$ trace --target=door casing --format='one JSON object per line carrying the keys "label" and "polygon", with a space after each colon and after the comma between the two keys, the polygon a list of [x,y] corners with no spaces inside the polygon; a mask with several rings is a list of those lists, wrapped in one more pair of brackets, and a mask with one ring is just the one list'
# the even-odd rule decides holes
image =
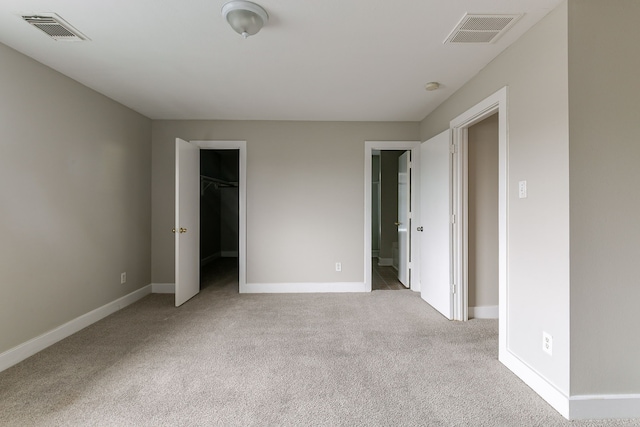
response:
{"label": "door casing", "polygon": [[508,88],[504,87],[458,116],[451,121],[452,141],[456,151],[453,156],[453,212],[457,219],[453,229],[453,279],[459,290],[454,297],[454,320],[468,320],[468,158],[468,128],[498,112],[498,158],[498,182],[499,216],[498,220],[499,296],[499,356],[501,360],[507,349],[508,307],[508,254],[507,250],[508,234],[508,112],[507,104]]}
{"label": "door casing", "polygon": [[[419,155],[420,141],[365,141],[364,202],[364,267],[365,289],[370,292],[372,290],[371,261],[371,185],[372,155],[374,150],[402,150],[411,151],[411,194],[412,218],[416,218],[418,214],[418,203],[419,185],[417,177],[419,176]],[[410,290],[420,292],[419,269],[419,263],[413,260],[419,259],[419,245],[416,227],[411,225],[411,260],[410,264],[411,278]]]}
{"label": "door casing", "polygon": [[[239,225],[238,236],[239,240],[238,245],[239,287],[240,291],[246,284],[246,255],[247,251],[246,204],[246,177],[247,173],[246,163],[247,165],[246,141],[198,140],[192,140],[191,143],[197,146],[201,149],[228,150],[239,150],[239,181],[238,185],[239,201]],[[193,172],[199,174],[199,170]],[[200,215],[198,208],[198,220]]]}

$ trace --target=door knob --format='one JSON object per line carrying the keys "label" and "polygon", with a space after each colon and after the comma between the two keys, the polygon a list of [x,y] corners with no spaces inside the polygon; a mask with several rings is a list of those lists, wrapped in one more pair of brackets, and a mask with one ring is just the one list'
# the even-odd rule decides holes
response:
{"label": "door knob", "polygon": [[393,223],[397,226],[402,225],[400,224],[402,223],[398,222]]}
{"label": "door knob", "polygon": [[180,233],[186,233],[187,231],[187,229],[186,228],[182,228],[182,226],[179,230]]}
{"label": "door knob", "polygon": [[176,229],[174,228],[172,228],[172,233],[175,233],[176,231]]}
{"label": "door knob", "polygon": [[417,227],[417,231],[422,232],[423,231],[423,227],[421,226],[422,227]]}

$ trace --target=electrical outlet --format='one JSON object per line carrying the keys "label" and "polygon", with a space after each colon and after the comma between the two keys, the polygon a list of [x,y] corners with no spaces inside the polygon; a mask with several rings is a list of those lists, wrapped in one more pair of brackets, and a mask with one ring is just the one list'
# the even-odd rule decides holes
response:
{"label": "electrical outlet", "polygon": [[335,270],[336,272],[340,272],[342,271],[342,267],[341,262],[336,262],[335,266]]}
{"label": "electrical outlet", "polygon": [[543,351],[551,356],[552,355],[553,345],[553,339],[551,335],[546,332],[543,332],[542,347]]}
{"label": "electrical outlet", "polygon": [[127,279],[126,276],[126,272],[122,272],[124,273],[121,273],[121,284],[125,284]]}
{"label": "electrical outlet", "polygon": [[527,198],[527,181],[519,181],[519,198]]}

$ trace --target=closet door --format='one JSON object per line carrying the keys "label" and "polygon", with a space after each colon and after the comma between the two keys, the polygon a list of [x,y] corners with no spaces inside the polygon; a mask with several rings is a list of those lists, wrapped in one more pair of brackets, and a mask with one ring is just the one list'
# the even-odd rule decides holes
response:
{"label": "closet door", "polygon": [[176,139],[176,173],[175,188],[176,194],[175,229],[175,303],[176,307],[181,305],[200,292],[199,254],[200,224],[199,225],[200,192],[199,174],[200,166],[200,148],[182,139]]}

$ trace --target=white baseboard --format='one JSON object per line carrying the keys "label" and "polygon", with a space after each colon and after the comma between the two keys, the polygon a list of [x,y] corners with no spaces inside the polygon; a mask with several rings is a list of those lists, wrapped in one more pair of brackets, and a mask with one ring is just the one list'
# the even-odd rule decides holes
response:
{"label": "white baseboard", "polygon": [[151,284],[144,287],[78,317],[45,333],[0,354],[0,372],[16,364],[90,325],[108,316],[150,294],[152,288]]}
{"label": "white baseboard", "polygon": [[521,379],[557,411],[563,416],[569,420],[608,419],[619,419],[640,418],[640,394],[610,395],[577,395],[569,397],[557,388],[511,352],[507,351],[500,354],[500,361]]}
{"label": "white baseboard", "polygon": [[222,251],[221,253],[221,257],[226,258],[237,258],[239,257],[239,253],[236,249],[236,251]]}
{"label": "white baseboard", "polygon": [[570,419],[575,420],[598,419],[611,419],[640,418],[640,394],[628,395],[591,395],[571,396],[570,401]]}
{"label": "white baseboard", "polygon": [[393,264],[393,259],[391,258],[380,258],[379,256],[378,261],[378,266],[392,266]]}
{"label": "white baseboard", "polygon": [[331,283],[247,283],[240,286],[239,292],[242,293],[330,293],[353,292],[369,292],[364,282],[333,282]]}
{"label": "white baseboard", "polygon": [[557,388],[529,366],[508,350],[499,353],[499,361],[502,363],[538,394],[543,399],[548,403],[563,416],[568,419],[570,415],[569,406],[569,400],[568,396]]}
{"label": "white baseboard", "polygon": [[151,285],[151,291],[152,293],[163,294],[175,294],[175,283],[154,283],[152,284]]}
{"label": "white baseboard", "polygon": [[468,317],[478,319],[499,319],[499,305],[493,306],[484,306],[468,307]]}
{"label": "white baseboard", "polygon": [[200,265],[203,266],[207,265],[209,263],[218,259],[222,256],[221,253],[222,252],[217,252],[200,260]]}

